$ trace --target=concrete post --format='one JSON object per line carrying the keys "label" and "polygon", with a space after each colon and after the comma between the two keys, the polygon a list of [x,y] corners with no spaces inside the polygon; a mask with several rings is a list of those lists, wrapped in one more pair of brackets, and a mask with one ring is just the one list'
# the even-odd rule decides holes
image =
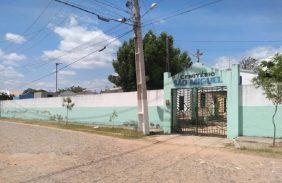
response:
{"label": "concrete post", "polygon": [[240,99],[239,94],[239,81],[240,77],[239,66],[238,64],[234,64],[233,66],[232,64],[231,74],[230,72],[229,79],[227,97],[227,138],[234,138],[238,136],[239,136],[239,103]]}
{"label": "concrete post", "polygon": [[164,133],[171,133],[171,114],[172,103],[171,96],[171,84],[172,82],[171,77],[171,73],[167,72],[165,72],[164,75],[164,104],[164,112],[163,123],[162,127],[164,131]]}

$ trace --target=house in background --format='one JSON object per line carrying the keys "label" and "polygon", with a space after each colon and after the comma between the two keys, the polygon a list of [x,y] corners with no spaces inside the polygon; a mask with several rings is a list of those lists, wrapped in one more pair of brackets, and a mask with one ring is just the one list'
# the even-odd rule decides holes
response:
{"label": "house in background", "polygon": [[119,93],[123,92],[123,89],[120,87],[116,87],[107,89],[101,91],[101,93]]}
{"label": "house in background", "polygon": [[27,99],[34,98],[34,93],[25,93],[27,94],[23,94],[19,95],[19,99]]}
{"label": "house in background", "polygon": [[35,92],[34,94],[34,98],[42,98],[57,97],[58,95],[58,94],[54,92],[41,91],[39,92]]}
{"label": "house in background", "polygon": [[64,92],[60,92],[59,95],[61,97],[74,96],[77,94],[71,91],[62,91]]}
{"label": "house in background", "polygon": [[90,90],[87,90],[83,91],[77,94],[80,95],[86,95],[99,94],[95,91]]}

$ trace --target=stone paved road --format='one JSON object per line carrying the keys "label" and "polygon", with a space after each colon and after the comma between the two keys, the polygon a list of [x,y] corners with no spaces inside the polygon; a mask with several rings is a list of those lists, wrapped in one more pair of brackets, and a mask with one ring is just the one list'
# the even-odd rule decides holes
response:
{"label": "stone paved road", "polygon": [[51,128],[7,122],[0,122],[0,182],[72,182],[276,182],[282,182],[282,159],[269,158],[232,152],[225,149],[216,147],[224,142],[224,139],[201,137],[177,136],[177,135],[153,137],[144,140],[128,140],[97,135]]}

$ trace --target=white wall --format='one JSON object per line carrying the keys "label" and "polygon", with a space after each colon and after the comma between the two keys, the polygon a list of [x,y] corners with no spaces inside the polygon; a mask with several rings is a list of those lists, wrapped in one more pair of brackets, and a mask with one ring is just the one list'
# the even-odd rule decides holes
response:
{"label": "white wall", "polygon": [[[137,92],[124,92],[122,93],[108,93],[102,94],[84,95],[72,96],[71,98],[75,104],[76,107],[126,107],[137,106]],[[45,98],[25,99],[21,100],[5,101],[1,102],[2,107],[26,107],[24,108],[33,107],[62,107],[62,103],[63,97],[54,97],[52,98]],[[148,106],[160,106],[164,105],[163,95],[163,90],[151,90],[147,92],[148,96]]]}
{"label": "white wall", "polygon": [[241,89],[241,106],[271,106],[273,105],[272,102],[265,97],[264,92],[262,88],[257,88],[253,85],[242,85],[240,89]]}
{"label": "white wall", "polygon": [[252,85],[252,79],[257,75],[255,73],[245,72],[242,71],[241,70],[240,75],[242,78],[242,85]]}

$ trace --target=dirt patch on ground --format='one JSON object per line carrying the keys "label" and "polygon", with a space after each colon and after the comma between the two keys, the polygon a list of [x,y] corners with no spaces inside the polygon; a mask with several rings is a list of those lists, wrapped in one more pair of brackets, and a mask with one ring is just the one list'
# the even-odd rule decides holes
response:
{"label": "dirt patch on ground", "polygon": [[282,182],[282,158],[263,157],[249,154],[236,153],[226,149],[224,145],[229,140],[217,138],[197,137],[172,135],[166,136],[155,136],[142,139],[130,140],[98,135],[59,129],[5,122],[0,122],[0,179],[4,182]]}

